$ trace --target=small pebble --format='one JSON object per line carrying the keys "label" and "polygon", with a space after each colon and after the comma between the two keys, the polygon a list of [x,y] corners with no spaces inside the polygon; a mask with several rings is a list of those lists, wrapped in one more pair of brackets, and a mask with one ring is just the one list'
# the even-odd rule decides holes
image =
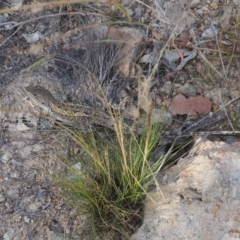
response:
{"label": "small pebble", "polygon": [[26,216],[24,216],[24,220],[26,223],[30,223],[30,219]]}
{"label": "small pebble", "polygon": [[197,9],[199,10],[196,10],[195,14],[196,12],[196,15],[201,16],[203,15],[203,10],[201,9]]}
{"label": "small pebble", "polygon": [[12,158],[12,154],[10,152],[6,152],[2,157],[1,159],[3,163],[4,162],[5,163]]}
{"label": "small pebble", "polygon": [[210,5],[212,9],[216,10],[217,8],[218,10],[218,5],[215,3],[211,3]]}
{"label": "small pebble", "polygon": [[0,203],[4,202],[5,200],[5,199],[4,195],[0,194]]}
{"label": "small pebble", "polygon": [[140,7],[136,7],[135,9],[134,7],[134,12],[137,17],[140,17],[142,15],[143,9]]}
{"label": "small pebble", "polygon": [[190,8],[195,8],[200,2],[200,0],[192,0],[192,2],[190,4]]}
{"label": "small pebble", "polygon": [[238,6],[239,4],[240,6],[240,0],[233,0],[234,4]]}
{"label": "small pebble", "polygon": [[127,12],[129,15],[129,16],[133,16],[134,14],[133,10],[130,8],[129,9],[128,7]]}
{"label": "small pebble", "polygon": [[209,11],[208,7],[206,6],[202,6],[202,10],[205,11]]}

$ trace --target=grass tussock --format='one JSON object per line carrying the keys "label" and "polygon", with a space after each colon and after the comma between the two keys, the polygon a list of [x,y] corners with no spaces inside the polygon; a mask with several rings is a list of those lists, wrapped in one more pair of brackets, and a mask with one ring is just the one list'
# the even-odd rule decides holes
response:
{"label": "grass tussock", "polygon": [[[68,175],[57,180],[62,189],[62,192],[65,197],[80,214],[84,214],[87,218],[83,234],[93,239],[99,235],[102,239],[108,235],[108,239],[117,239],[115,234],[124,236],[127,240],[131,233],[135,232],[135,228],[141,226],[143,215],[144,200],[148,191],[150,186],[154,184],[154,175],[162,162],[161,158],[154,163],[150,164],[150,154],[159,142],[159,138],[162,130],[163,124],[152,125],[150,120],[146,120],[146,124],[139,138],[133,132],[124,130],[122,121],[117,121],[115,117],[114,122],[115,129],[111,135],[107,134],[102,135],[98,133],[90,132],[86,134],[71,130],[70,128],[63,126],[77,145],[84,150],[84,155],[79,155],[72,152],[71,155],[81,169],[72,167],[72,163],[66,158],[64,162],[68,168]],[[109,233],[113,238],[109,238]]]}

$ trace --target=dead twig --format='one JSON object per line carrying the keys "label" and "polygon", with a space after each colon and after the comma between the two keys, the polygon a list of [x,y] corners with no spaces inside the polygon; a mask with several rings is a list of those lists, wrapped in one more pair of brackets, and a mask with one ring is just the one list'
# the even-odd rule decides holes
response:
{"label": "dead twig", "polygon": [[0,44],[0,48],[2,46],[12,37],[21,29],[23,25],[21,25],[17,28],[16,32],[15,30],[13,34],[12,34],[1,43]]}

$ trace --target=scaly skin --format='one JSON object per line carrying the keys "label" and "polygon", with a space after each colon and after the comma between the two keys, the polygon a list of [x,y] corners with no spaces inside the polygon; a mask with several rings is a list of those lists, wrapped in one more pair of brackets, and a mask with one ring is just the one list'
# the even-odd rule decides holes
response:
{"label": "scaly skin", "polygon": [[25,91],[28,96],[33,102],[33,103],[39,107],[40,107],[48,113],[49,113],[51,117],[64,123],[70,124],[72,123],[73,125],[73,119],[77,117],[92,117],[92,120],[97,124],[105,126],[107,125],[107,127],[112,128],[111,119],[109,118],[111,117],[106,114],[101,112],[101,113],[97,112],[97,110],[92,109],[86,106],[81,106],[77,108],[79,109],[74,109],[67,106],[65,105],[67,104],[62,104],[56,100],[50,91],[40,86],[30,86],[25,89]]}

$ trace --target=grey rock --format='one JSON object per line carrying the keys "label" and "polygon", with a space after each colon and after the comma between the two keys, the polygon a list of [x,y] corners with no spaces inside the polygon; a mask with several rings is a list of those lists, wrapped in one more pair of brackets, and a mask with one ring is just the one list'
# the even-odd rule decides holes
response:
{"label": "grey rock", "polygon": [[218,34],[219,30],[219,29],[216,23],[211,23],[210,27],[205,30],[202,34],[202,38],[213,38]]}
{"label": "grey rock", "polygon": [[7,195],[12,198],[18,198],[19,196],[19,189],[17,189],[11,188],[13,189],[9,189],[7,192]]}
{"label": "grey rock", "polygon": [[10,177],[14,179],[18,179],[20,177],[21,173],[16,171],[15,172],[11,172],[10,175]]}
{"label": "grey rock", "polygon": [[238,6],[239,4],[240,6],[240,0],[233,0],[234,4]]}
{"label": "grey rock", "polygon": [[190,4],[190,8],[194,8],[195,7],[199,4],[200,4],[201,1],[199,0],[192,0],[192,2]]}
{"label": "grey rock", "polygon": [[37,32],[30,34],[22,34],[22,35],[25,39],[27,42],[28,43],[34,43],[38,41],[40,39],[44,40],[44,38],[43,34],[41,34],[38,30]]}
{"label": "grey rock", "polygon": [[24,216],[24,222],[29,223],[30,223],[31,220],[30,220],[28,216]]}
{"label": "grey rock", "polygon": [[32,146],[28,146],[26,147],[25,147],[19,151],[20,154],[22,158],[24,158],[28,156],[29,154],[30,156],[31,151],[32,153],[33,147]]}
{"label": "grey rock", "polygon": [[137,18],[140,18],[142,16],[143,10],[141,7],[138,7],[134,9],[135,14]]}
{"label": "grey rock", "polygon": [[198,9],[194,12],[199,16],[202,16],[203,14],[203,10],[202,9]]}
{"label": "grey rock", "polygon": [[70,240],[70,238],[67,238],[64,234],[55,232],[48,229],[47,231],[47,235],[49,240]]}
{"label": "grey rock", "polygon": [[6,240],[12,240],[14,236],[14,231],[15,233],[14,229],[13,229],[9,230],[9,231],[4,233],[3,239]]}
{"label": "grey rock", "polygon": [[40,202],[37,202],[29,204],[29,209],[31,212],[35,212],[41,207],[42,203]]}
{"label": "grey rock", "polygon": [[1,159],[1,161],[5,163],[9,161],[12,157],[12,154],[10,152],[6,152],[6,154],[5,152]]}
{"label": "grey rock", "polygon": [[194,85],[189,83],[185,83],[185,84],[179,87],[177,91],[180,94],[182,94],[186,96],[187,97],[196,96],[197,92],[197,91]]}
{"label": "grey rock", "polygon": [[11,4],[11,8],[12,7],[16,10],[17,10],[22,6],[23,0],[9,0],[7,1]]}
{"label": "grey rock", "polygon": [[127,14],[128,12],[129,16],[133,16],[134,15],[134,11],[130,8],[127,8]]}
{"label": "grey rock", "polygon": [[0,203],[4,202],[6,198],[5,197],[4,195],[0,194]]}
{"label": "grey rock", "polygon": [[179,239],[219,239],[219,235],[225,237],[220,239],[234,239],[232,232],[235,226],[239,225],[240,217],[240,142],[236,142],[229,144],[222,142],[212,142],[207,140],[205,141],[199,141],[191,151],[188,157],[181,159],[178,164],[172,167],[165,172],[159,175],[160,188],[165,197],[164,199],[160,193],[156,192],[155,203],[150,198],[146,204],[145,217],[144,222],[140,229],[132,236],[132,240],[145,239],[151,240],[162,239],[174,240]]}

